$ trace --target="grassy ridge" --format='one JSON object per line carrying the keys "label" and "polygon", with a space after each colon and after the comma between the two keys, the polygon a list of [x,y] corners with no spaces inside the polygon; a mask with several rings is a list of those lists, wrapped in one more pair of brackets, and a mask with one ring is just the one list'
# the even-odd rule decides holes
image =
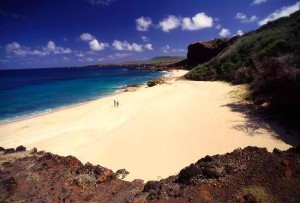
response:
{"label": "grassy ridge", "polygon": [[104,63],[91,65],[85,66],[82,67],[94,67],[111,66],[133,66],[146,65],[157,66],[165,66],[174,64],[183,60],[187,58],[186,57],[180,56],[159,56],[148,60],[140,61],[132,61],[113,63]]}
{"label": "grassy ridge", "polygon": [[200,64],[190,71],[185,77],[192,80],[222,80],[231,82],[235,84],[244,83],[249,83],[250,98],[255,102],[261,104],[266,102],[272,106],[279,109],[294,108],[299,108],[300,100],[300,10],[289,17],[282,18],[267,24],[255,31],[247,33],[226,49],[224,50],[216,57],[204,64]]}

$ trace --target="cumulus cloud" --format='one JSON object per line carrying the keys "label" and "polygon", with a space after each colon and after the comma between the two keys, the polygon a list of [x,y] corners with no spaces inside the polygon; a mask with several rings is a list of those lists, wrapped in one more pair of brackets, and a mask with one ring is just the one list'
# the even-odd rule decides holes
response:
{"label": "cumulus cloud", "polygon": [[151,18],[139,17],[141,18],[136,19],[136,29],[139,31],[148,31],[150,26],[152,25],[152,21]]}
{"label": "cumulus cloud", "polygon": [[254,15],[250,16],[252,17],[247,17],[244,13],[238,12],[235,17],[235,18],[239,20],[243,23],[249,23],[254,22],[258,20],[258,17]]}
{"label": "cumulus cloud", "polygon": [[80,39],[83,41],[93,41],[91,40],[95,39],[95,37],[89,33],[84,33],[80,35]]}
{"label": "cumulus cloud", "polygon": [[267,23],[268,22],[273,21],[281,17],[289,16],[291,14],[299,10],[300,8],[300,2],[298,2],[293,5],[288,6],[284,7],[281,8],[277,10],[269,15],[264,19],[258,22],[259,25],[261,26]]}
{"label": "cumulus cloud", "polygon": [[147,43],[149,44],[144,45],[145,49],[152,50],[153,50],[152,44]]}
{"label": "cumulus cloud", "polygon": [[259,5],[259,4],[267,2],[267,0],[254,0],[251,5]]}
{"label": "cumulus cloud", "polygon": [[47,48],[49,51],[53,51],[54,52],[56,47],[54,42],[53,41],[49,41],[47,44]]}
{"label": "cumulus cloud", "polygon": [[146,42],[150,41],[148,37],[144,36],[141,37],[144,42]]}
{"label": "cumulus cloud", "polygon": [[238,30],[237,33],[237,35],[241,36],[245,33],[241,30]]}
{"label": "cumulus cloud", "polygon": [[115,41],[112,44],[112,45],[116,50],[123,51],[131,51],[142,52],[143,50],[143,45],[134,43],[131,44],[126,41],[113,40]]}
{"label": "cumulus cloud", "polygon": [[12,51],[17,50],[21,48],[20,44],[16,42],[12,42],[14,43],[8,44],[6,46],[6,51],[9,52],[14,52]]}
{"label": "cumulus cloud", "polygon": [[84,33],[80,35],[80,39],[83,41],[84,41],[88,42],[89,46],[92,51],[99,51],[103,50],[107,47],[108,47],[110,46],[106,43],[99,42],[96,38],[96,37],[89,33]]}
{"label": "cumulus cloud", "polygon": [[71,49],[67,48],[59,47],[57,47],[53,41],[48,41],[47,46],[43,48],[43,51],[48,54],[50,53],[59,54],[67,54],[72,53]]}
{"label": "cumulus cloud", "polygon": [[89,45],[91,50],[95,51],[99,51],[103,50],[107,47],[110,46],[106,43],[98,43],[100,42],[96,39],[95,39],[91,41],[90,40]]}
{"label": "cumulus cloud", "polygon": [[222,28],[220,32],[219,31],[219,36],[222,37],[227,37],[232,33],[228,30],[230,29]]}
{"label": "cumulus cloud", "polygon": [[11,54],[11,53],[19,56],[36,55],[43,56],[51,54],[67,54],[72,53],[72,50],[68,48],[58,47],[57,47],[53,41],[49,41],[46,46],[41,49],[42,50],[37,49],[33,50],[32,49],[31,47],[21,46],[19,43],[15,42],[6,45],[6,52],[7,54]]}
{"label": "cumulus cloud", "polygon": [[180,26],[180,19],[173,15],[169,15],[168,17],[159,22],[159,27],[165,32],[169,32],[171,30],[176,28]]}
{"label": "cumulus cloud", "polygon": [[209,28],[213,26],[213,18],[208,16],[207,16],[204,12],[196,14],[193,18],[186,17],[182,19],[182,29],[185,30],[189,30],[194,31],[192,30],[197,30],[205,28]]}
{"label": "cumulus cloud", "polygon": [[219,30],[220,29],[223,27],[219,24],[218,25],[217,24],[215,28]]}

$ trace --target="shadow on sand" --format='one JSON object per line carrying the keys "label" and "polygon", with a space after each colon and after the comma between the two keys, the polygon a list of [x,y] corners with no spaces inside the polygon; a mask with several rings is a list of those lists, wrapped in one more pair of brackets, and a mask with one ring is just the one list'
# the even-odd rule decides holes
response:
{"label": "shadow on sand", "polygon": [[261,130],[267,130],[272,135],[274,139],[281,140],[287,144],[294,146],[300,145],[300,134],[299,129],[293,129],[286,127],[279,123],[277,119],[269,114],[260,109],[253,104],[237,103],[230,103],[222,106],[223,107],[227,107],[231,109],[231,111],[241,113],[247,121],[244,123],[238,122],[232,127],[237,130],[242,131],[251,136],[259,135],[261,132]]}

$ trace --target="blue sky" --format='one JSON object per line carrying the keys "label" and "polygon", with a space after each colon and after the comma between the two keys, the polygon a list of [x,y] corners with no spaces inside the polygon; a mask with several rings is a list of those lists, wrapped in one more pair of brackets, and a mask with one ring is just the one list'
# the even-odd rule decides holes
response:
{"label": "blue sky", "polygon": [[299,10],[300,4],[298,0],[71,0],[25,0],[2,0],[0,4],[0,69],[31,68],[77,66],[93,64],[148,59],[155,56],[170,55],[186,56],[187,47],[190,43],[222,37],[229,37],[255,29],[266,23]]}

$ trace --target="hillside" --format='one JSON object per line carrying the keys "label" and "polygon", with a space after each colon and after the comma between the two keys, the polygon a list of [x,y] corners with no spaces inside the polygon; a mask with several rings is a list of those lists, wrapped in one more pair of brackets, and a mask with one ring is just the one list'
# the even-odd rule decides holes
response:
{"label": "hillside", "polygon": [[286,151],[275,150],[270,154],[265,148],[249,147],[238,149],[224,155],[207,156],[183,169],[176,175],[157,181],[150,181],[144,184],[142,180],[135,180],[131,182],[120,180],[128,174],[125,169],[114,172],[100,165],[95,166],[89,163],[83,164],[73,156],[64,157],[34,149],[27,151],[22,145],[14,149],[5,149],[0,147],[0,202],[7,202],[300,202],[300,168],[299,161],[300,157],[299,148],[292,148]]}
{"label": "hillside", "polygon": [[185,77],[191,80],[221,80],[230,82],[234,84],[244,83],[249,84],[249,99],[258,104],[264,104],[278,110],[291,108],[293,113],[298,108],[299,111],[300,94],[300,11],[293,13],[290,17],[285,17],[269,23],[256,30],[245,34],[228,47],[222,51],[215,57],[205,63],[198,65],[189,72]]}
{"label": "hillside", "polygon": [[149,67],[158,66],[167,66],[181,61],[185,59],[187,57],[179,56],[159,56],[148,60],[138,61],[131,61],[115,63],[106,63],[91,65],[82,67],[95,67],[112,66],[151,66]]}

